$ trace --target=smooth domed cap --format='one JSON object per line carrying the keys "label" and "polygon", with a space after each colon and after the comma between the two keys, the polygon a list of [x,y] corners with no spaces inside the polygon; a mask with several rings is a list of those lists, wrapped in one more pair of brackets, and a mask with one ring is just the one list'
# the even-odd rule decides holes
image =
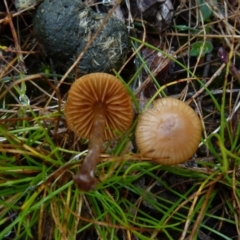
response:
{"label": "smooth domed cap", "polygon": [[65,114],[68,126],[78,137],[89,139],[92,131],[95,110],[101,106],[104,113],[105,123],[104,140],[108,140],[112,139],[122,132],[124,132],[130,128],[133,117],[133,109],[131,99],[124,85],[115,76],[104,73],[94,73],[85,75],[74,82],[69,90],[68,97],[65,107]]}
{"label": "smooth domed cap", "polygon": [[201,138],[202,126],[199,118],[192,108],[182,101],[172,98],[163,98],[154,102],[153,108],[142,113],[139,117],[136,132],[136,143],[141,154],[144,156],[152,159],[163,165],[172,165],[181,163],[188,160],[196,151],[200,142]]}

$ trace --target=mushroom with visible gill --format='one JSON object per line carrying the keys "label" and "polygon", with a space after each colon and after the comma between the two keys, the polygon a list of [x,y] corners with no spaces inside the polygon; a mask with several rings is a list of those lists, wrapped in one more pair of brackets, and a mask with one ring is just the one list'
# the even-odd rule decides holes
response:
{"label": "mushroom with visible gill", "polygon": [[192,108],[185,103],[179,100],[168,97],[166,98],[158,99],[153,104],[153,108],[146,111],[140,114],[136,131],[136,144],[142,156],[150,158],[158,163],[165,165],[175,165],[187,161],[196,151],[200,142],[201,138],[202,127],[201,122],[197,115]]}
{"label": "mushroom with visible gill", "polygon": [[78,185],[79,189],[86,191],[92,190],[96,182],[94,175],[96,164],[98,163],[103,141],[109,140],[114,138],[117,136],[117,132],[125,132],[130,128],[133,117],[133,109],[131,99],[124,85],[114,76],[104,73],[93,73],[85,75],[74,82],[69,90],[68,97],[65,107],[65,114],[68,127],[71,130],[79,137],[89,139],[90,143],[87,155],[82,164],[78,173],[74,177],[74,182]]}

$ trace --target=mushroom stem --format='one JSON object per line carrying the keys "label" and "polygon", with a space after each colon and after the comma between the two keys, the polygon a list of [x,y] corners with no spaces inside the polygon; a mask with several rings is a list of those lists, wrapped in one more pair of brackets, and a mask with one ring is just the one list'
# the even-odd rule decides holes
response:
{"label": "mushroom stem", "polygon": [[90,144],[88,149],[88,153],[83,162],[80,168],[78,173],[74,176],[74,181],[77,185],[79,189],[85,191],[89,191],[93,189],[96,183],[96,181],[94,175],[95,170],[97,163],[98,163],[101,150],[101,147],[103,143],[104,132],[105,128],[105,118],[104,107],[102,103],[98,103],[95,107],[94,112],[94,119],[92,129],[92,133],[90,139]]}

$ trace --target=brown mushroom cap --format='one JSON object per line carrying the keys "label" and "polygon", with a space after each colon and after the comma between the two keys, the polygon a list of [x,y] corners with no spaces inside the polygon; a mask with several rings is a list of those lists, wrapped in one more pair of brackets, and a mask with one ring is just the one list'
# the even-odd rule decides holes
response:
{"label": "brown mushroom cap", "polygon": [[196,151],[200,142],[201,138],[202,127],[201,122],[194,110],[182,101],[172,98],[163,98],[154,102],[153,108],[142,113],[139,117],[136,133],[136,143],[141,154],[154,160],[163,165],[174,165],[188,160]]}
{"label": "brown mushroom cap", "polygon": [[126,89],[119,79],[112,75],[104,73],[93,73],[85,75],[77,80],[73,83],[68,94],[68,98],[65,107],[65,115],[68,126],[78,137],[89,139],[91,135],[93,126],[94,118],[96,118],[97,112],[100,112],[105,117],[105,128],[103,140],[109,140],[115,138],[120,132],[124,132],[131,127],[133,116],[133,109],[131,99]]}

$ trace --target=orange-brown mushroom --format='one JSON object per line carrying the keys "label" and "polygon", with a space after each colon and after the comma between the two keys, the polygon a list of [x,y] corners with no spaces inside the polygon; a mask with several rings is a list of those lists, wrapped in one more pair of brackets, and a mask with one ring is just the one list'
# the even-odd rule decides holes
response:
{"label": "orange-brown mushroom", "polygon": [[181,163],[188,160],[196,151],[200,142],[201,138],[202,127],[201,122],[197,115],[191,107],[182,101],[169,97],[160,99],[154,102],[153,108],[146,111],[140,114],[136,131],[136,143],[139,150],[142,155],[164,165],[172,165]]}
{"label": "orange-brown mushroom", "polygon": [[98,163],[103,141],[109,140],[115,138],[120,132],[124,132],[130,128],[133,117],[133,110],[130,96],[122,83],[114,76],[104,73],[93,73],[85,75],[77,80],[73,83],[68,94],[68,98],[65,107],[65,114],[68,127],[71,130],[79,137],[89,139],[90,143],[88,153],[81,166],[79,172],[75,175],[74,180],[75,182],[81,190],[88,191],[94,187],[96,181],[94,175],[96,164]]}

